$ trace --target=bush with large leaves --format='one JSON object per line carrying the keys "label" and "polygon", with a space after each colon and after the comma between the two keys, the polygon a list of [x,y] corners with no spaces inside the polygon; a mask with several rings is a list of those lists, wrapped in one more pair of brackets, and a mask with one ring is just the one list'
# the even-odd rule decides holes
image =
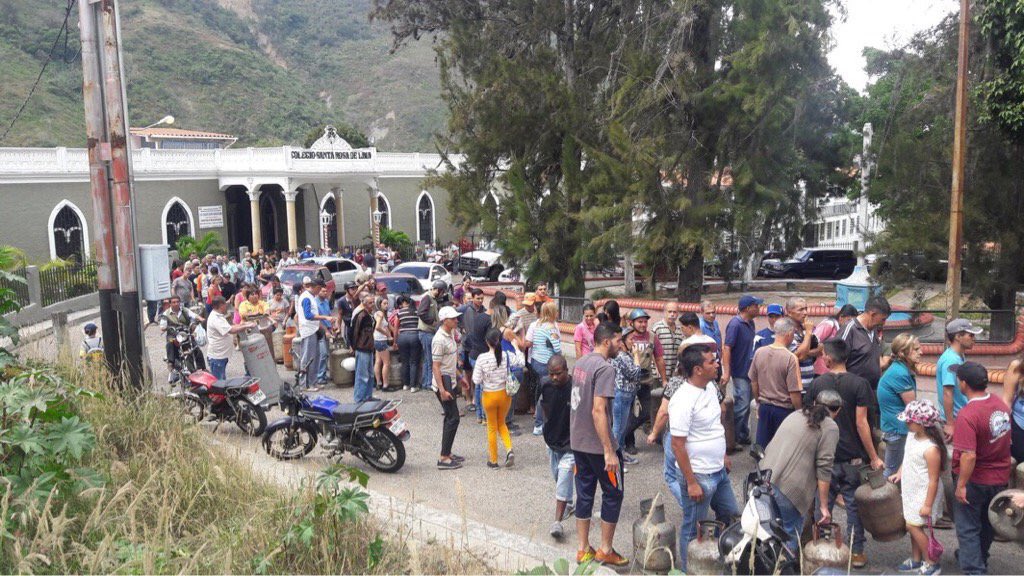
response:
{"label": "bush with large leaves", "polygon": [[181,236],[177,240],[175,248],[177,249],[180,258],[185,258],[194,253],[200,257],[210,254],[225,254],[225,250],[221,243],[219,235],[215,232],[208,232],[198,239],[188,235]]}

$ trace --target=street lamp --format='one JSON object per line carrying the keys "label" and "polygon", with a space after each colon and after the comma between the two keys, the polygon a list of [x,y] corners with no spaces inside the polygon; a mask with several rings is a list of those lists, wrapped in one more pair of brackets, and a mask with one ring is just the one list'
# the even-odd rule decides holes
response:
{"label": "street lamp", "polygon": [[155,126],[164,124],[168,125],[172,125],[175,120],[174,116],[170,115],[166,115],[158,121],[154,123],[144,127],[143,129],[147,129]]}
{"label": "street lamp", "polygon": [[381,222],[383,214],[379,209],[373,211],[372,216],[374,220],[374,223],[379,226]]}

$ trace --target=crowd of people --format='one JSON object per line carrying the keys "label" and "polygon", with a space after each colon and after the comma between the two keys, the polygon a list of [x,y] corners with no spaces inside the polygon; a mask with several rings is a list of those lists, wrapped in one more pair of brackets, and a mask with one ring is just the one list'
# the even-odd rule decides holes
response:
{"label": "crowd of people", "polygon": [[[563,539],[567,517],[575,515],[579,560],[623,566],[628,561],[612,547],[629,467],[638,465],[636,432],[650,425],[643,442],[662,445],[665,483],[683,511],[675,565],[686,571],[688,545],[696,536],[698,523],[712,512],[727,524],[740,515],[725,438],[728,426],[738,449],[756,442],[765,449],[762,465],[771,470],[783,523],[794,547],[806,523],[829,522],[836,504],[845,507],[854,568],[868,565],[868,545],[855,497],[864,468],[877,471],[901,486],[904,517],[912,546],[899,571],[938,574],[938,559],[929,557],[926,527],[955,527],[959,545],[957,560],[963,573],[985,573],[994,534],[987,515],[988,503],[1010,483],[1011,454],[1024,457],[1024,371],[1019,360],[1009,366],[1002,396],[988,393],[988,370],[966,358],[981,330],[964,318],[944,324],[948,347],[937,362],[937,397],[919,394],[915,377],[921,361],[921,342],[908,332],[885,344],[880,332],[892,310],[883,296],[871,297],[862,311],[846,305],[815,326],[803,297],[770,304],[746,294],[737,301],[737,314],[721,329],[713,302],[701,302],[699,312],[681,312],[678,303],[667,303],[658,322],[639,307],[624,316],[615,300],[583,306],[582,320],[572,331],[572,348],[563,348],[557,305],[542,282],[521,297],[515,310],[500,290],[489,298],[468,279],[453,288],[438,280],[420,300],[381,295],[370,271],[346,286],[333,307],[321,281],[307,277],[286,296],[273,270],[293,260],[286,252],[279,258],[257,254],[242,261],[191,261],[176,269],[169,308],[160,316],[161,327],[190,321],[192,315],[207,320],[210,371],[223,377],[232,336],[255,314],[267,314],[280,326],[295,324],[299,383],[312,391],[326,382],[326,339],[340,337],[350,345],[356,358],[354,401],[368,401],[379,391],[433,392],[444,411],[437,469],[456,470],[466,461],[452,450],[462,416],[457,399],[465,399],[465,414],[486,425],[487,467],[514,467],[513,437],[524,433],[512,419],[514,404],[530,405],[533,435],[544,436],[556,493],[550,535]],[[955,487],[954,518],[943,518],[941,477],[950,473]],[[592,546],[588,537],[597,487],[601,487],[600,542]],[[391,386],[391,353],[400,356],[400,386]],[[723,423],[723,403],[728,396],[734,402],[733,419]],[[768,326],[757,331],[754,320],[765,310]],[[375,265],[376,254],[360,254],[363,264]],[[652,393],[661,395],[661,403],[650,410]]]}

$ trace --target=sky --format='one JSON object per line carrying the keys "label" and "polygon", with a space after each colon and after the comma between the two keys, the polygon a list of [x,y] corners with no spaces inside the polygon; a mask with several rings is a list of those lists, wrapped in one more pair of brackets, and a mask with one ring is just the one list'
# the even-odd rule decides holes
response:
{"label": "sky", "polygon": [[865,63],[861,53],[863,48],[868,46],[885,49],[892,48],[903,44],[917,32],[937,25],[948,13],[959,10],[959,2],[955,0],[846,0],[847,17],[845,21],[836,21],[833,25],[834,48],[829,54],[829,62],[846,82],[857,90],[863,91],[870,80],[863,68]]}

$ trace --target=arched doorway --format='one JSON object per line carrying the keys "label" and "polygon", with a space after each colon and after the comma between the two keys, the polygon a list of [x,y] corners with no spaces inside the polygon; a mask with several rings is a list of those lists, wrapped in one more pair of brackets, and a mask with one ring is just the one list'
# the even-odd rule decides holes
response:
{"label": "arched doorway", "polygon": [[336,224],[337,212],[337,205],[333,195],[329,194],[325,198],[322,204],[320,212],[320,230],[321,246],[333,250],[337,248],[338,244],[338,228]]}
{"label": "arched doorway", "polygon": [[[233,253],[237,253],[240,247],[245,246],[252,250],[256,248],[251,246],[252,242],[252,228],[250,199],[246,187],[241,185],[236,185],[227,187],[225,194],[227,209],[225,216],[228,233],[228,248]],[[188,255],[180,255],[184,258]]]}
{"label": "arched doorway", "polygon": [[277,193],[264,190],[259,199],[262,241],[264,250],[273,250],[278,248],[278,234],[276,204],[271,195]]}
{"label": "arched doorway", "polygon": [[162,220],[163,228],[163,237],[164,243],[168,245],[172,251],[175,248],[177,241],[180,237],[188,235],[194,237],[194,233],[191,214],[184,202],[177,198],[172,198],[165,207]]}
{"label": "arched doorway", "polygon": [[423,191],[420,195],[417,204],[417,240],[421,242],[430,243],[434,243],[435,239],[435,223],[434,204],[429,192]]}
{"label": "arched doorway", "polygon": [[83,213],[72,203],[65,200],[58,204],[51,214],[49,221],[50,254],[52,259],[62,259],[82,262],[88,258],[87,227]]}

